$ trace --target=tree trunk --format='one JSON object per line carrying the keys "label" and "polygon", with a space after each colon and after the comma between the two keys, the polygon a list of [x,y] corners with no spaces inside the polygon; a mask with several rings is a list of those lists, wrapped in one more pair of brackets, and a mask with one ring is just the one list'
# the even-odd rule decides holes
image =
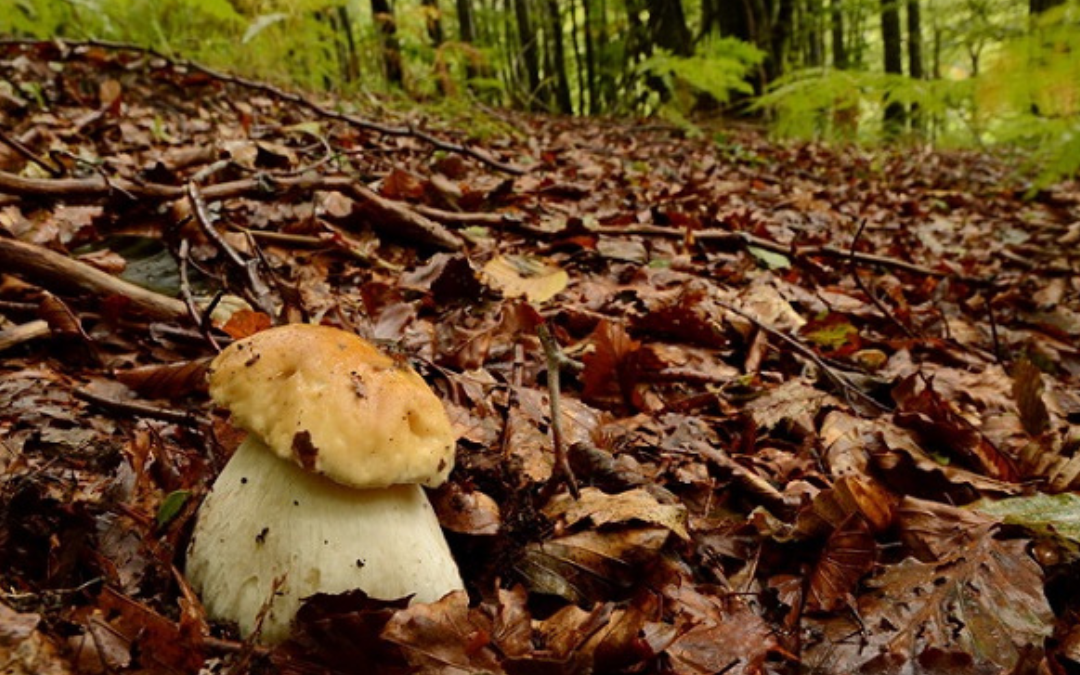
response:
{"label": "tree trunk", "polygon": [[795,0],[774,0],[777,4],[773,10],[776,20],[770,26],[770,57],[767,69],[770,83],[785,73],[788,57],[788,50],[793,32],[794,6]]}
{"label": "tree trunk", "polygon": [[[921,9],[919,0],[907,0],[908,57],[908,74],[911,79],[919,80],[924,78],[922,47]],[[911,106],[911,123],[913,131],[921,134],[925,129],[924,115],[916,102]]]}
{"label": "tree trunk", "polygon": [[831,42],[833,65],[837,70],[844,70],[848,68],[848,58],[844,35],[844,14],[842,8],[842,4],[843,0],[831,0],[830,13],[831,11]]}
{"label": "tree trunk", "polygon": [[456,5],[459,30],[459,38],[462,43],[473,44],[476,40],[476,34],[472,6],[470,0],[456,0]]}
{"label": "tree trunk", "polygon": [[547,0],[546,4],[549,24],[551,33],[551,56],[553,73],[556,85],[555,100],[559,111],[570,115],[573,111],[569,82],[566,65],[566,60],[562,19],[558,0]]}
{"label": "tree trunk", "polygon": [[578,99],[578,110],[579,114],[584,114],[586,110],[586,87],[585,66],[583,59],[578,31],[577,17],[576,0],[569,0],[570,16],[570,29],[571,41],[574,57]]}
{"label": "tree trunk", "polygon": [[824,24],[823,17],[824,11],[822,0],[806,0],[806,9],[804,33],[807,37],[807,65],[814,67],[819,67],[823,65],[825,60],[824,53]]}
{"label": "tree trunk", "polygon": [[420,0],[425,13],[425,24],[428,36],[432,43],[437,49],[445,40],[442,24],[438,0]]}
{"label": "tree trunk", "polygon": [[399,87],[403,86],[403,70],[402,66],[400,48],[396,33],[396,25],[391,5],[388,0],[371,0],[372,13],[379,30],[385,73],[388,82]]}
{"label": "tree trunk", "polygon": [[690,56],[693,52],[693,43],[691,34],[687,24],[681,0],[648,0],[647,7],[649,15],[648,24],[648,32],[653,45],[661,47],[679,56]]}
{"label": "tree trunk", "polygon": [[528,87],[527,106],[531,109],[537,109],[537,97],[542,96],[540,74],[538,39],[532,23],[527,0],[514,0],[514,6],[517,29],[521,47],[522,66],[524,70],[524,81]]}
{"label": "tree trunk", "polygon": [[600,112],[599,90],[597,73],[598,69],[596,50],[593,35],[592,6],[593,0],[582,0],[584,24],[583,28],[584,32],[587,86],[589,102],[589,113],[594,115]]}
{"label": "tree trunk", "polygon": [[1053,8],[1064,4],[1065,0],[1029,0],[1029,11],[1031,15],[1041,14]]}
{"label": "tree trunk", "polygon": [[[901,25],[899,9],[897,4],[898,0],[882,0],[881,21],[885,73],[903,75],[903,51]],[[887,136],[894,136],[902,131],[905,121],[905,111],[902,103],[887,100],[884,115],[884,129]]]}

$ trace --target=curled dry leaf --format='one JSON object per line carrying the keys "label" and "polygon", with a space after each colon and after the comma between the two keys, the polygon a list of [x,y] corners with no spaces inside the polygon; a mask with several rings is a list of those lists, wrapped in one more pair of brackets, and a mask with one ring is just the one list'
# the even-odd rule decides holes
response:
{"label": "curled dry leaf", "polygon": [[610,524],[622,524],[634,521],[666,528],[684,540],[689,540],[686,524],[687,514],[685,506],[673,503],[667,504],[660,503],[654,495],[640,487],[616,494],[607,494],[595,488],[587,487],[582,489],[577,499],[567,493],[558,495],[542,509],[549,518],[563,518],[568,527],[588,518],[598,527]]}
{"label": "curled dry leaf", "polygon": [[115,376],[117,380],[146,398],[176,400],[192,393],[206,392],[206,373],[211,357],[189,361],[138,367],[132,369],[116,371]]}
{"label": "curled dry leaf", "polygon": [[438,515],[440,524],[446,529],[455,532],[472,535],[496,535],[501,527],[501,516],[498,503],[489,496],[477,490],[468,490],[458,483],[450,482],[429,493],[430,500]]}

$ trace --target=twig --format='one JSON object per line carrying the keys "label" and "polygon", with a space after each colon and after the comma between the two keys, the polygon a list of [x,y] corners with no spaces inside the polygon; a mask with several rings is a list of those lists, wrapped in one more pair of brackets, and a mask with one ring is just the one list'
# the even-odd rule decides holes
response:
{"label": "twig", "polygon": [[523,220],[517,215],[505,213],[474,213],[447,211],[424,205],[413,205],[413,210],[422,215],[435,221],[447,224],[463,226],[482,225],[519,225]]}
{"label": "twig", "polygon": [[184,238],[180,243],[178,255],[179,263],[179,272],[181,284],[181,293],[193,321],[199,328],[200,332],[216,353],[220,353],[222,348],[213,335],[211,314],[220,301],[222,293],[218,292],[205,310],[201,312],[196,305],[190,284],[188,269],[190,258],[190,245],[188,239]]}
{"label": "twig", "polygon": [[565,482],[574,499],[579,499],[580,493],[576,480],[569,462],[562,432],[560,390],[560,370],[569,360],[562,352],[545,323],[540,323],[537,327],[537,333],[543,347],[547,364],[547,377],[551,422],[551,430],[555,461],[553,476],[542,492],[542,498],[547,499],[553,494],[559,482]]}
{"label": "twig", "polygon": [[[390,126],[324,107],[298,94],[286,91],[272,85],[219,71],[187,59],[171,57],[155,49],[129,43],[93,39],[84,41],[70,41],[56,40],[48,44],[58,44],[69,49],[81,47],[97,47],[119,51],[131,51],[155,57],[169,64],[174,70],[180,67],[201,73],[216,80],[260,92],[281,100],[287,101],[325,118],[343,122],[354,127],[395,137],[411,137],[419,139],[440,150],[466,155],[503,172],[515,175],[523,175],[528,172],[524,168],[497,160],[478,148],[447,142],[427,133],[411,127]],[[35,46],[43,43],[34,40],[4,39],[0,43]]]}
{"label": "twig", "polygon": [[[296,177],[278,178],[266,176],[204,186],[198,191],[205,203],[234,197],[265,198],[273,194],[268,187],[282,191],[332,191],[342,193],[367,206],[371,214],[371,224],[375,229],[398,236],[411,237],[423,243],[451,250],[461,250],[464,245],[461,239],[443,226],[418,213],[405,204],[384,198],[347,176],[321,176],[314,173]],[[100,177],[80,179],[36,179],[0,172],[0,192],[71,200],[112,198],[118,192],[129,198],[153,201],[171,201],[185,197],[185,187],[153,183],[138,183],[122,178],[113,178],[107,181]]]}
{"label": "twig", "polygon": [[860,222],[856,232],[852,239],[849,251],[849,264],[852,276],[856,284],[883,316],[890,320],[902,330],[906,336],[913,338],[917,337],[912,330],[895,316],[895,312],[890,312],[876,295],[870,291],[861,278],[854,260],[857,244],[866,226],[867,222],[864,217]]}
{"label": "twig", "polygon": [[173,321],[181,321],[187,317],[187,307],[182,301],[146,289],[113,276],[96,268],[40,246],[10,239],[0,238],[0,267],[4,272],[22,276],[50,290],[75,289],[90,293],[101,298],[117,296],[127,299],[133,311],[153,319]]}
{"label": "twig", "polygon": [[19,140],[9,135],[0,128],[0,141],[10,147],[17,153],[29,161],[39,166],[49,173],[52,177],[58,177],[64,174],[63,169],[55,166],[40,157]]}
{"label": "twig", "polygon": [[170,410],[142,403],[123,401],[102,396],[91,392],[85,389],[74,389],[72,393],[74,397],[87,402],[112,411],[179,424],[198,426],[199,422],[198,418],[192,413]]}
{"label": "twig", "polygon": [[186,191],[197,221],[204,232],[226,256],[229,261],[243,272],[247,281],[247,289],[258,309],[273,319],[275,313],[269,287],[259,273],[259,258],[246,259],[235,250],[213,226],[198,187],[194,182],[188,182]]}
{"label": "twig", "polygon": [[888,413],[888,408],[861,390],[810,348],[799,341],[726,302],[716,299],[716,304],[733,313],[749,321],[772,337],[780,339],[801,355],[811,360],[836,384],[847,394],[853,394],[858,398],[870,404],[873,408]]}
{"label": "twig", "polygon": [[17,345],[48,335],[51,330],[47,322],[43,320],[35,320],[26,323],[20,324],[4,330],[0,331],[0,353]]}

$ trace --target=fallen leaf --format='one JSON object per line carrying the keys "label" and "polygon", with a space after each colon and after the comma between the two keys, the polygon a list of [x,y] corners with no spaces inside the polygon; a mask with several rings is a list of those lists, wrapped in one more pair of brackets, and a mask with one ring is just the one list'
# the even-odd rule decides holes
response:
{"label": "fallen leaf", "polygon": [[680,504],[662,504],[650,492],[640,487],[616,494],[607,494],[595,488],[587,487],[581,490],[578,499],[566,493],[559,495],[544,507],[544,514],[551,518],[563,517],[567,526],[572,526],[582,520],[589,519],[598,527],[614,523],[620,524],[635,521],[668,529],[684,540],[690,539],[686,529],[686,508]]}

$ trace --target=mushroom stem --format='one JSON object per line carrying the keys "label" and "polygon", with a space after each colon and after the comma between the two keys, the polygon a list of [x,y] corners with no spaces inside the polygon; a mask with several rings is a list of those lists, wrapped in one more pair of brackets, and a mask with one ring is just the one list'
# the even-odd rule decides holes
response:
{"label": "mushroom stem", "polygon": [[[304,598],[316,593],[339,593],[360,588],[376,599],[395,599],[412,594],[415,602],[431,602],[464,586],[433,509],[421,486],[413,484],[367,489],[346,487],[275,456],[253,433],[249,435],[226,465],[201,506],[187,557],[187,574],[211,618],[236,621],[244,638],[253,633],[260,608],[271,603],[262,625],[260,641],[273,644],[288,636],[290,625]],[[285,577],[276,597],[271,598],[275,579]]]}

